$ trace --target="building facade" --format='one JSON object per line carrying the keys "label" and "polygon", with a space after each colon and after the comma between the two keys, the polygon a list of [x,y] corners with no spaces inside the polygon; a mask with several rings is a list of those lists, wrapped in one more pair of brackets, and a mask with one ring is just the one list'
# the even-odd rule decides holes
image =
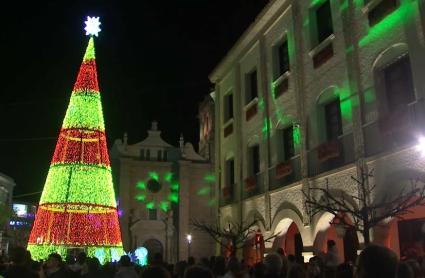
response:
{"label": "building facade", "polygon": [[[166,261],[173,262],[184,260],[189,256],[200,257],[209,256],[214,253],[214,244],[208,236],[198,231],[193,230],[190,224],[192,219],[211,221],[215,220],[214,197],[214,178],[212,166],[208,159],[196,153],[192,144],[184,141],[181,135],[178,148],[162,140],[156,121],[153,122],[147,138],[140,142],[132,145],[128,144],[126,134],[123,140],[116,140],[111,151],[112,163],[116,179],[122,236],[125,251],[133,251],[140,246],[148,249],[148,260],[152,260],[155,253],[161,253]],[[187,235],[191,235],[191,243],[187,239]]]}
{"label": "building facade", "polygon": [[[265,8],[209,76],[215,87],[215,164],[219,219],[222,224],[259,218],[258,228],[265,237],[277,235],[271,242],[266,243],[267,252],[280,247],[299,258],[326,251],[326,240],[331,239],[336,241],[341,260],[352,259],[363,240],[361,234],[337,230],[331,225],[332,215],[325,213],[311,217],[306,207],[303,191],[309,193],[309,188],[329,186],[335,195],[356,196],[358,187],[351,177],[359,174],[361,169],[375,173],[368,181],[383,190],[396,190],[408,180],[424,173],[425,159],[416,148],[420,136],[424,136],[425,94],[424,2],[415,0],[400,1],[380,0],[321,0],[317,1],[299,0],[272,0]],[[415,248],[423,241],[425,209],[418,207],[402,221],[390,219],[379,228],[373,229],[373,241],[390,247],[401,255],[409,248]],[[403,233],[407,228],[414,236]]]}
{"label": "building facade", "polygon": [[8,252],[9,240],[6,234],[10,218],[12,211],[12,202],[13,190],[16,184],[14,180],[10,177],[4,174],[0,173],[0,209],[5,211],[0,212],[0,255]]}

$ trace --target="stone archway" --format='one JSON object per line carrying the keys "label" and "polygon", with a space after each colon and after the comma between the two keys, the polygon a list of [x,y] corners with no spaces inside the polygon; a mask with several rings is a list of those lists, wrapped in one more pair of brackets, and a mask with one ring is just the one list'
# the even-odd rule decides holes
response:
{"label": "stone archway", "polygon": [[292,219],[286,218],[280,221],[277,225],[275,230],[275,234],[278,234],[273,243],[272,249],[275,250],[282,248],[287,255],[291,255],[295,256],[296,260],[302,263],[303,261],[303,242],[301,234],[296,223]]}
{"label": "stone archway", "polygon": [[[320,217],[316,224],[316,228],[313,246],[313,248],[316,254],[325,253],[327,252],[327,243],[329,239],[335,241],[337,250],[338,250],[338,255],[340,262],[355,262],[357,255],[357,251],[359,248],[359,240],[356,231],[351,229],[347,229],[341,226],[331,224],[334,219],[334,215],[327,213],[323,213]],[[347,216],[343,217],[348,223],[352,223],[351,219]]]}
{"label": "stone archway", "polygon": [[146,240],[143,245],[148,251],[148,263],[151,263],[154,259],[157,254],[160,254],[162,257],[164,253],[164,249],[162,244],[159,240],[151,238],[151,239]]}

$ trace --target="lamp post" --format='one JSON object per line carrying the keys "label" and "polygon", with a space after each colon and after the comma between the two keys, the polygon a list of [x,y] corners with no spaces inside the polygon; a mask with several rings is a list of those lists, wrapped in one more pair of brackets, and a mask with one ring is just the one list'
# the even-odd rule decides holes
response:
{"label": "lamp post", "polygon": [[425,137],[422,136],[418,138],[418,143],[416,147],[417,151],[419,151],[423,157],[424,155],[425,157]]}
{"label": "lamp post", "polygon": [[192,235],[190,234],[188,234],[186,238],[187,239],[188,247],[188,260],[190,256],[190,250],[192,239]]}

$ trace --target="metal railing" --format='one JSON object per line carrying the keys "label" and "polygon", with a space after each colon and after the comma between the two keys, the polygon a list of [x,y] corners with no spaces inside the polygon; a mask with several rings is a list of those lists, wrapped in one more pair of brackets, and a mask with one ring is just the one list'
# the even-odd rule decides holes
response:
{"label": "metal railing", "polygon": [[341,167],[350,163],[354,162],[354,145],[353,134],[349,133],[341,136],[334,140],[326,142],[313,149],[308,152],[308,175],[312,177],[322,173],[328,171]]}
{"label": "metal railing", "polygon": [[237,188],[237,185],[235,184],[229,184],[222,188],[221,187],[220,198],[220,206],[223,206],[228,205],[236,201],[235,189]]}
{"label": "metal railing", "polygon": [[365,156],[371,156],[413,143],[417,140],[418,133],[424,135],[425,127],[425,100],[419,100],[404,106],[402,106],[396,111],[391,112],[385,116],[380,116],[378,120],[364,125],[363,128],[365,151]]}
{"label": "metal railing", "polygon": [[278,163],[269,169],[269,189],[271,190],[283,187],[293,183],[297,181],[301,180],[301,169],[300,156],[296,156],[284,162]]}
{"label": "metal railing", "polygon": [[255,175],[244,179],[244,183],[242,189],[242,198],[245,199],[259,194],[264,193],[264,176],[265,172],[260,172]]}

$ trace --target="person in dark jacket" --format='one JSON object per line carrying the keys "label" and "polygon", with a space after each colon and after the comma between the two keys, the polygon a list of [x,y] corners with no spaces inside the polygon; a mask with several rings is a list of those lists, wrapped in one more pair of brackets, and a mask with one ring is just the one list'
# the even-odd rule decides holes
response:
{"label": "person in dark jacket", "polygon": [[8,269],[5,273],[4,278],[39,278],[39,275],[31,270],[31,256],[29,252],[22,247],[17,247],[11,250],[11,264]]}
{"label": "person in dark jacket", "polygon": [[47,260],[45,264],[44,264],[40,273],[41,278],[67,278],[70,276],[70,272],[66,269],[65,268],[60,255],[56,253],[53,253],[49,255]]}

